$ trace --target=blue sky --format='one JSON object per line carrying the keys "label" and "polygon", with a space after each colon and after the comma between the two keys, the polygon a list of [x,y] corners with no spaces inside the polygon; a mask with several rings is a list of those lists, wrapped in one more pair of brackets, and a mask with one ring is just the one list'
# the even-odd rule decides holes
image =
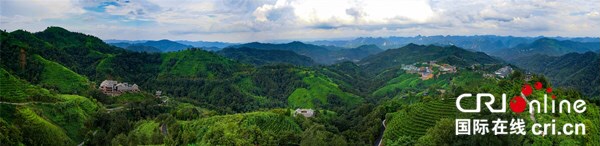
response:
{"label": "blue sky", "polygon": [[299,40],[344,39],[359,37],[435,35],[477,35],[550,36],[565,36],[569,37],[582,36],[598,37],[600,30],[600,1],[543,1],[539,0],[525,1],[484,0],[480,1],[464,0],[374,0],[370,1],[360,0],[234,0],[230,1],[194,0],[19,0],[1,0],[0,5],[0,28],[10,31],[22,29],[34,32],[42,30],[49,26],[60,26],[70,30],[94,35],[104,39],[144,40],[148,39],[195,40],[238,42],[281,40]]}

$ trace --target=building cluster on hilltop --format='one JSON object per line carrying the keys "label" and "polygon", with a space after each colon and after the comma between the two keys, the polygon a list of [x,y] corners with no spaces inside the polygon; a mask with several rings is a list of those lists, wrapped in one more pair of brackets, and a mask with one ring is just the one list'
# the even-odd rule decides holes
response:
{"label": "building cluster on hilltop", "polygon": [[104,80],[100,85],[99,89],[106,95],[115,96],[121,95],[122,93],[131,92],[136,92],[140,91],[140,90],[137,84],[134,84],[132,85],[125,82],[124,83],[120,83],[116,81],[112,80]]}
{"label": "building cluster on hilltop", "polygon": [[514,72],[515,71],[511,68],[513,67],[508,66],[504,66],[506,67],[501,68],[498,70],[494,72],[494,74],[501,78],[505,78],[509,76],[510,74]]}
{"label": "building cluster on hilltop", "polygon": [[426,80],[430,79],[434,77],[434,74],[433,67],[435,67],[439,69],[438,76],[441,74],[452,73],[456,73],[458,69],[454,66],[447,64],[443,64],[439,65],[436,61],[431,61],[427,62],[419,63],[425,66],[420,67],[416,67],[417,63],[406,65],[402,65],[402,69],[406,71],[408,73],[415,73],[421,75],[421,80]]}

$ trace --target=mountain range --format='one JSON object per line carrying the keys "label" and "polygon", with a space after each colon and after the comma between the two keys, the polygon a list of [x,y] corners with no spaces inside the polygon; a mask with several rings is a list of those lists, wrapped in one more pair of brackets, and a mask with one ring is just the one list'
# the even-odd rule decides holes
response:
{"label": "mountain range", "polygon": [[168,40],[159,40],[157,41],[147,41],[139,43],[131,42],[119,42],[109,43],[112,45],[134,51],[141,51],[156,52],[157,50],[161,52],[168,52],[184,50],[190,48],[194,47],[190,45],[185,45],[180,43]]}
{"label": "mountain range", "polygon": [[360,46],[356,48],[335,48],[324,46],[320,46],[308,44],[303,43],[298,41],[288,43],[284,44],[278,44],[260,43],[256,42],[238,45],[231,47],[245,47],[258,49],[269,50],[281,50],[292,51],[300,55],[307,56],[311,58],[316,62],[322,64],[332,64],[336,62],[345,61],[357,61],[369,55],[381,52],[381,49],[374,45],[370,45]]}
{"label": "mountain range", "polygon": [[503,62],[482,52],[473,52],[454,46],[444,47],[432,45],[423,45],[409,44],[403,47],[395,49],[389,49],[383,52],[362,59],[358,64],[369,71],[379,72],[394,67],[398,67],[403,64],[406,65],[421,62],[436,61],[442,63],[446,63],[466,67],[475,64],[499,64]]}
{"label": "mountain range", "polygon": [[[350,40],[326,40],[306,42],[310,44],[321,45],[326,45],[349,48],[372,44],[384,49],[398,48],[411,43],[416,44],[427,45],[432,44],[442,46],[448,46],[453,45],[470,50],[488,53],[495,51],[499,49],[511,48],[521,44],[527,44],[544,37],[523,37],[505,36],[487,35],[465,36],[423,36],[419,35],[414,37],[399,37],[395,36],[387,37],[361,37]],[[556,37],[549,37],[558,40],[568,40],[580,42],[600,42],[600,39],[596,37],[578,37],[574,38]]]}
{"label": "mountain range", "polygon": [[594,52],[600,50],[600,42],[578,42],[567,40],[562,40],[564,41],[548,38],[540,38],[531,43],[527,44],[521,44],[511,48],[501,49],[495,50],[492,54],[500,57],[506,60],[511,60],[515,58],[524,57],[532,55],[539,54],[551,56],[559,56],[574,52],[577,53]]}

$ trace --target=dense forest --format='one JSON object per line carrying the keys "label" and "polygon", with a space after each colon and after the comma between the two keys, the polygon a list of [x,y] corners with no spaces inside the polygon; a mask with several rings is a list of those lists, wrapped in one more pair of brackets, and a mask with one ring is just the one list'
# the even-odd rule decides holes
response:
{"label": "dense forest", "polygon": [[[216,52],[192,47],[178,51],[160,52],[153,48],[141,48],[137,52],[107,44],[96,37],[71,31],[58,27],[49,27],[43,31],[33,33],[21,30],[10,32],[0,31],[0,143],[10,145],[260,145],[376,145],[380,142],[385,145],[600,145],[600,113],[597,89],[561,88],[552,85],[562,83],[534,73],[531,77],[522,69],[515,67],[515,71],[506,78],[484,76],[504,66],[512,66],[503,61],[480,52],[473,52],[454,46],[417,45],[411,44],[398,48],[382,51],[376,46],[361,46],[348,51],[294,42],[281,50],[282,45],[254,43],[244,44]],[[529,115],[512,113],[494,114],[487,112],[467,115],[457,112],[454,104],[457,96],[463,93],[505,93],[513,95],[519,92],[523,84],[532,84],[542,82],[546,88],[556,87],[552,93],[562,99],[570,100],[585,99],[587,103],[587,111],[583,114],[539,114],[539,122],[548,122],[554,119],[561,122],[557,126],[570,122],[586,124],[588,135],[560,136],[509,135],[505,136],[455,136],[453,119],[466,117],[477,118],[519,117],[527,120]],[[105,94],[97,88],[103,80],[112,80],[139,85],[141,92],[128,92],[113,97]],[[429,79],[424,80],[421,75],[405,70],[402,65],[414,64],[418,67],[430,67],[434,75]],[[314,109],[314,116],[306,117],[296,113],[296,109]],[[443,72],[437,64],[445,64],[456,67],[457,72]],[[338,60],[330,56],[341,55],[354,57]],[[538,69],[540,73],[551,72],[555,77],[564,74]],[[430,61],[436,61],[437,65],[429,65]],[[162,91],[160,96],[155,95],[156,91]],[[543,94],[542,90],[533,94]]]}

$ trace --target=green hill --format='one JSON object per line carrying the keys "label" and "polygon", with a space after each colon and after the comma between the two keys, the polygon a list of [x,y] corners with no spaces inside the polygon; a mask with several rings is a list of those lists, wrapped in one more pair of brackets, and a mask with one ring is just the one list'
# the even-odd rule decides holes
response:
{"label": "green hill", "polygon": [[76,94],[85,92],[92,87],[90,87],[90,83],[86,77],[80,75],[57,63],[45,59],[38,55],[34,55],[33,57],[40,62],[44,66],[44,70],[42,71],[40,80],[39,84],[43,87],[47,89],[57,89],[60,93],[69,94]]}
{"label": "green hill", "polygon": [[295,41],[296,42],[292,42],[285,44],[278,44],[260,43],[256,42],[244,44],[233,46],[231,47],[245,47],[258,49],[269,50],[281,50],[292,51],[300,55],[307,56],[311,58],[316,62],[324,64],[330,64],[334,62],[334,58],[330,58],[329,54],[331,51],[325,48],[319,46],[307,44],[305,44],[301,42]]}
{"label": "green hill", "polygon": [[35,100],[46,100],[50,101],[54,100],[53,95],[49,91],[38,86],[31,85],[25,81],[21,80],[18,78],[12,75],[8,72],[2,68],[0,68],[0,101],[15,102],[23,102]]}
{"label": "green hill", "polygon": [[[27,60],[32,57],[32,55],[37,54],[46,59],[60,64],[79,74],[91,77],[95,75],[95,68],[98,62],[111,54],[122,52],[125,50],[107,44],[96,37],[75,32],[71,32],[59,27],[49,27],[45,30],[40,32],[32,33],[20,30],[14,31],[10,33],[2,32],[4,37],[2,37],[2,55],[3,57],[2,62],[7,70],[18,70],[20,50],[24,50],[24,54]],[[31,78],[25,78],[29,80]]]}
{"label": "green hill", "polygon": [[240,64],[226,58],[217,55],[217,54],[198,49],[191,49],[177,52],[173,52],[167,53],[162,55],[162,63],[160,69],[159,78],[171,78],[175,77],[179,78],[183,77],[194,78],[220,78],[230,76],[235,72],[241,69],[242,67]]}
{"label": "green hill", "polygon": [[[19,140],[10,142],[22,143],[28,145],[50,144],[63,145],[72,145],[83,140],[84,135],[86,131],[82,131],[86,126],[84,125],[94,119],[92,117],[96,112],[99,107],[95,102],[87,98],[76,95],[60,95],[54,94],[43,88],[36,86],[30,84],[13,76],[5,70],[0,68],[1,75],[0,82],[0,94],[0,120],[7,122],[5,126],[17,126],[22,133],[14,138]],[[3,135],[7,133],[0,133]]]}
{"label": "green hill", "polygon": [[345,105],[347,106],[356,105],[364,101],[363,99],[357,96],[350,93],[347,93],[341,90],[338,85],[332,82],[327,78],[323,76],[317,75],[313,73],[309,73],[309,76],[303,78],[303,81],[309,86],[305,88],[297,88],[288,98],[288,106],[292,108],[313,108],[326,106],[330,105]]}

